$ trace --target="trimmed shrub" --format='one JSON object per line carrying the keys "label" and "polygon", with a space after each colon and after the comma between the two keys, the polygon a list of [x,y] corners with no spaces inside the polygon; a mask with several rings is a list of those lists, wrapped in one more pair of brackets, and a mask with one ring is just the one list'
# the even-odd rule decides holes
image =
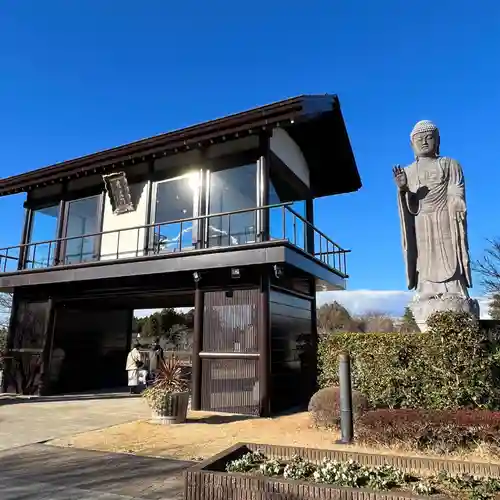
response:
{"label": "trimmed shrub", "polygon": [[449,409],[465,407],[494,409],[500,406],[500,378],[499,374],[500,354],[497,343],[490,342],[488,332],[481,329],[477,320],[466,313],[438,312],[428,320],[429,332],[414,334],[388,333],[332,333],[321,338],[319,345],[319,381],[321,388],[338,384],[338,355],[343,351],[349,352],[352,359],[353,387],[366,396],[371,407]]}
{"label": "trimmed shrub", "polygon": [[405,449],[443,453],[471,450],[480,445],[487,445],[497,452],[500,444],[500,413],[487,410],[410,410],[406,409],[392,410],[381,410],[369,411],[358,419],[356,427],[356,436],[359,441],[372,446],[394,446]]}
{"label": "trimmed shrub", "polygon": [[[321,389],[313,395],[310,401],[308,409],[311,414],[312,419],[315,425],[319,427],[334,428],[338,427],[340,422],[340,388],[335,386]],[[368,410],[368,401],[359,391],[353,391],[352,395],[353,415],[356,420]]]}

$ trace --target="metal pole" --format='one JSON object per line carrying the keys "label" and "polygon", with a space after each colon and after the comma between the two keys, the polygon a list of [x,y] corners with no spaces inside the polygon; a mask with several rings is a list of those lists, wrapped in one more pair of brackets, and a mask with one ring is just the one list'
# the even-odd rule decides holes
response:
{"label": "metal pole", "polygon": [[341,353],[339,357],[339,375],[340,397],[341,439],[336,443],[341,444],[350,444],[353,440],[353,423],[352,400],[351,371],[350,357],[348,353]]}
{"label": "metal pole", "polygon": [[191,409],[194,411],[200,411],[202,404],[202,361],[200,357],[200,353],[203,347],[203,330],[204,308],[204,292],[200,287],[199,283],[196,283],[195,296],[194,326],[192,352],[192,376],[191,374],[192,392]]}

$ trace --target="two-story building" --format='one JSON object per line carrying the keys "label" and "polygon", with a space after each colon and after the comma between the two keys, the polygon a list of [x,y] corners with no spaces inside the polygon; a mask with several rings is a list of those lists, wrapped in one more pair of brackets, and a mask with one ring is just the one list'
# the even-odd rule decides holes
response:
{"label": "two-story building", "polygon": [[[18,246],[0,249],[0,291],[14,293],[4,387],[9,392],[44,394],[90,390],[126,385],[125,358],[130,345],[133,309],[164,307],[194,307],[192,382],[192,409],[264,415],[306,402],[316,386],[316,290],[344,290],[347,278],[346,259],[347,252],[314,225],[313,199],[357,190],[362,186],[337,97],[332,95],[298,97],[0,180],[0,196],[27,192],[22,240]],[[65,354],[58,384],[51,378],[51,370],[61,349]]]}

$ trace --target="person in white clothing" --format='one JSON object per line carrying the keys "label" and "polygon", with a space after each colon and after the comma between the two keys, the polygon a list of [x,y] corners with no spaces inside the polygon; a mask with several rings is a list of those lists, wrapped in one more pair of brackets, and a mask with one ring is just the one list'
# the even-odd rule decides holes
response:
{"label": "person in white clothing", "polygon": [[128,354],[126,362],[126,369],[128,376],[128,385],[130,388],[130,394],[136,394],[141,381],[142,369],[144,365],[141,354],[139,350],[141,346],[140,343],[136,342],[131,350]]}

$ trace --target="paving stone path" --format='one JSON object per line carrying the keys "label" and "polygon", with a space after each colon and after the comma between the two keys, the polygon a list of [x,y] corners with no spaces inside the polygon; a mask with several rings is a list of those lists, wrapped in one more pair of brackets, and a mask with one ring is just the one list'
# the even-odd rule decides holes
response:
{"label": "paving stone path", "polygon": [[102,394],[84,394],[31,399],[0,396],[0,450],[31,444],[102,428],[137,420],[150,418],[150,412],[143,398],[131,396],[125,393],[104,393]]}
{"label": "paving stone path", "polygon": [[150,411],[142,398],[129,397],[125,394],[102,394],[98,395],[79,395],[56,398],[23,399],[0,396],[0,500],[177,500],[183,498],[183,472],[191,463],[174,460],[150,458],[57,447],[42,443],[49,440],[139,419],[149,419]]}
{"label": "paving stone path", "polygon": [[192,464],[175,460],[150,458],[56,447],[42,444],[35,444],[0,452],[0,499],[5,500],[127,500],[179,500],[183,498],[183,471]]}

